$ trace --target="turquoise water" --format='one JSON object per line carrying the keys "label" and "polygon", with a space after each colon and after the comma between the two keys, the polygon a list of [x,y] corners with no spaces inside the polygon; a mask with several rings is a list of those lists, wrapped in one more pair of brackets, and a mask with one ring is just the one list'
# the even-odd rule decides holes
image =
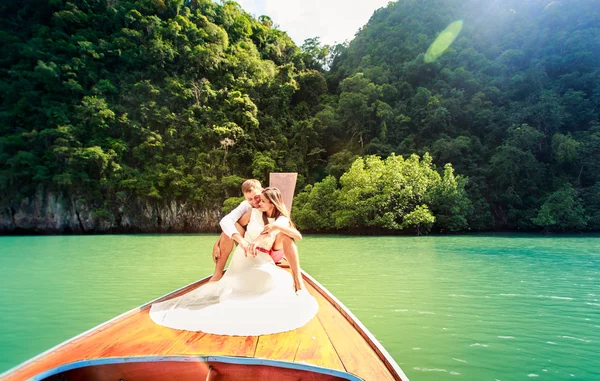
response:
{"label": "turquoise water", "polygon": [[[368,237],[308,236],[299,245],[303,268],[332,292],[363,322],[388,350],[411,380],[600,380],[600,236],[563,236],[482,235],[450,237]],[[97,236],[0,237],[0,372],[5,370],[58,343],[130,309],[209,274],[213,270],[209,252],[216,235]]]}

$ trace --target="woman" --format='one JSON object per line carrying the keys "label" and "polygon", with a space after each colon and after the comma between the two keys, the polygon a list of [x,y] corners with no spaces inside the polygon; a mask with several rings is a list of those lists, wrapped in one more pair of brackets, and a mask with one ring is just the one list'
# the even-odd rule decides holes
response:
{"label": "woman", "polygon": [[278,242],[278,235],[286,234],[293,238],[301,239],[301,235],[293,226],[287,210],[283,204],[280,191],[276,188],[266,188],[262,193],[259,209],[253,209],[239,221],[243,224],[249,220],[244,238],[248,243],[239,245],[234,252],[229,268],[225,274],[219,281],[207,283],[195,290],[176,298],[155,304],[151,307],[150,316],[154,322],[171,328],[225,335],[251,336],[283,332],[301,327],[314,317],[318,309],[317,301],[307,292],[294,293],[294,281],[287,271],[276,266],[272,256],[282,255],[273,244]]}
{"label": "woman", "polygon": [[[242,244],[247,253],[256,254],[256,250],[268,253],[272,258],[275,263],[279,263],[282,259],[284,255],[284,242],[289,239],[294,240],[302,240],[302,236],[291,221],[289,213],[283,202],[282,195],[278,188],[272,187],[268,187],[261,192],[259,205],[259,209],[264,213],[263,218],[265,225],[260,237],[254,243]],[[286,257],[298,279],[294,279],[295,289],[299,290],[303,289],[303,284],[300,271],[298,258],[296,250],[285,250],[288,254]],[[266,233],[276,237],[269,251],[260,246],[261,242],[267,240]],[[238,224],[238,231],[241,226],[248,223],[251,214],[249,212],[241,218]],[[275,223],[270,223],[264,217],[275,219]]]}

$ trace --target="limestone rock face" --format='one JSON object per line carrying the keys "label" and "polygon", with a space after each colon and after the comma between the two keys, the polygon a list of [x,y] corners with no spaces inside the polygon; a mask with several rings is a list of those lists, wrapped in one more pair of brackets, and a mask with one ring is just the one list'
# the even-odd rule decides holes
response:
{"label": "limestone rock face", "polygon": [[103,208],[96,208],[89,204],[83,199],[75,197],[71,198],[41,190],[36,193],[35,197],[25,198],[13,203],[0,205],[0,234],[65,234],[74,233],[78,234],[89,233],[101,234],[106,233],[182,233],[215,232],[219,231],[218,223],[221,216],[220,208],[198,210],[191,204],[173,202],[160,206],[141,203],[130,202],[125,205],[115,205],[110,211]]}

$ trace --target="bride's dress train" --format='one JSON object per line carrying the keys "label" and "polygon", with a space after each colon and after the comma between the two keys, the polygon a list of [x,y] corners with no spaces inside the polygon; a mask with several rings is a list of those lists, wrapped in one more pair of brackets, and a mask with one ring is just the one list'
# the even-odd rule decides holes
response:
{"label": "bride's dress train", "polygon": [[[208,283],[182,296],[151,305],[150,318],[156,323],[170,328],[224,335],[255,336],[292,330],[303,326],[314,317],[318,309],[317,301],[307,292],[294,293],[294,281],[289,272],[276,266],[269,255],[259,251],[257,256],[245,256],[243,248],[238,246],[234,252],[228,269],[220,281]],[[262,212],[254,208],[247,228],[246,237],[252,240],[259,235],[263,227]]]}

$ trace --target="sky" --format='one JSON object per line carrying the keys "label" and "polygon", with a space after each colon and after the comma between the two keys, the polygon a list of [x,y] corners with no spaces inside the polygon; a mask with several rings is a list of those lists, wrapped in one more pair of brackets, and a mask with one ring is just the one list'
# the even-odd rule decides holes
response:
{"label": "sky", "polygon": [[346,40],[351,41],[358,30],[367,23],[375,10],[386,6],[391,0],[249,0],[235,0],[244,10],[256,17],[267,14],[280,29],[286,31],[298,46],[302,45],[305,39],[319,36],[322,44],[331,45],[335,43],[342,43]]}

